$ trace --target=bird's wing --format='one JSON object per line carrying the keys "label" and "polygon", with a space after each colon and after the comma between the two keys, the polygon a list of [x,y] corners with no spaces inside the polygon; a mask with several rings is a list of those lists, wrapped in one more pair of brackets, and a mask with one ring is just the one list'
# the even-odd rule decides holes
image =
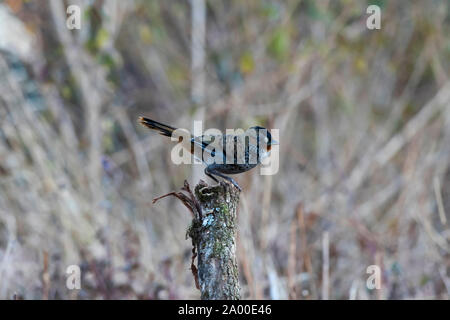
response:
{"label": "bird's wing", "polygon": [[191,142],[193,149],[194,147],[193,154],[197,159],[200,159],[207,164],[213,163],[219,158],[226,159],[224,144],[224,139],[223,135],[202,135],[191,139]]}

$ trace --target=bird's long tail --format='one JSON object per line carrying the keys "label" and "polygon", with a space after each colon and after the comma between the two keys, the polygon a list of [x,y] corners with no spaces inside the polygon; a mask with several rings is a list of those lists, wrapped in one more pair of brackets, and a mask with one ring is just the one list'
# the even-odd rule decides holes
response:
{"label": "bird's long tail", "polygon": [[144,117],[139,117],[139,123],[153,130],[157,131],[162,135],[166,136],[171,137],[173,132],[177,129],[175,128]]}

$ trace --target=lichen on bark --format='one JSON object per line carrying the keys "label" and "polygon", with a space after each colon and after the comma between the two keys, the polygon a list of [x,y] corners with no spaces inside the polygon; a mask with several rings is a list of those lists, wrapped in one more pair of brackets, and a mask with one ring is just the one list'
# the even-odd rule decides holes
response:
{"label": "lichen on bark", "polygon": [[[201,211],[200,217],[194,217],[190,234],[194,245],[197,249],[198,275],[201,294],[201,299],[220,299],[235,300],[240,298],[240,294],[238,268],[236,258],[236,213],[239,200],[239,191],[233,186],[224,182],[214,186],[209,186],[201,181],[195,188],[195,196],[200,205]],[[194,221],[201,218],[201,223]]]}

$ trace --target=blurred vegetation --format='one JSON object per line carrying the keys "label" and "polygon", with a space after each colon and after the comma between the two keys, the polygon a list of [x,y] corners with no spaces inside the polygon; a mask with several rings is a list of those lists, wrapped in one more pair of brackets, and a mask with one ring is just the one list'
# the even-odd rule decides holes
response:
{"label": "blurred vegetation", "polygon": [[[449,299],[450,289],[449,223],[450,215],[450,14],[449,1],[359,1],[353,0],[205,1],[206,26],[203,70],[192,72],[191,34],[195,24],[190,1],[46,1],[0,0],[0,298],[53,299],[199,299],[190,269],[191,247],[184,237],[191,217],[177,201],[167,199],[152,205],[151,199],[181,187],[184,179],[197,184],[190,165],[175,166],[170,160],[170,142],[136,125],[139,114],[179,127],[190,128],[201,113],[206,128],[245,128],[257,124],[280,130],[280,170],[275,176],[261,176],[256,169],[235,178],[243,188],[239,213],[238,255],[243,299]],[[70,2],[82,7],[82,30],[67,30],[65,8]],[[382,13],[381,31],[366,29],[366,7],[372,3],[380,6]],[[82,269],[82,290],[66,289],[66,268],[74,263]],[[366,289],[367,267],[376,263],[382,270],[382,290]],[[191,90],[199,71],[204,76],[205,92],[203,100],[194,101]]]}

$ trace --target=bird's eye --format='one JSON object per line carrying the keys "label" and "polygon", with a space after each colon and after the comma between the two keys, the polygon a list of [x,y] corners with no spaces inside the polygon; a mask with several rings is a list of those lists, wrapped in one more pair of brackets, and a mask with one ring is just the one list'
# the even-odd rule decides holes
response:
{"label": "bird's eye", "polygon": [[265,143],[268,143],[269,140],[266,136],[264,139]]}

